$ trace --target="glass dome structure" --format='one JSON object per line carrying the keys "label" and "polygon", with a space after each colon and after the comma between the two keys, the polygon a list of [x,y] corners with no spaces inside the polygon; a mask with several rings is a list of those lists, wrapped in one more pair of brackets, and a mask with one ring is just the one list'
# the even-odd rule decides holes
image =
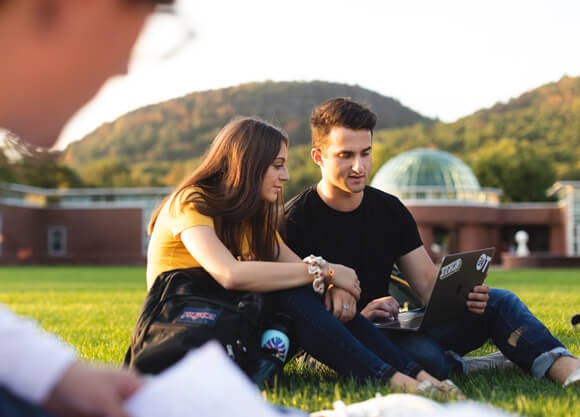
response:
{"label": "glass dome structure", "polygon": [[499,201],[499,190],[493,189],[483,189],[472,171],[465,163],[448,152],[426,148],[418,148],[400,154],[386,162],[377,172],[371,182],[371,186],[395,195],[404,200],[440,200],[463,201],[495,203]]}

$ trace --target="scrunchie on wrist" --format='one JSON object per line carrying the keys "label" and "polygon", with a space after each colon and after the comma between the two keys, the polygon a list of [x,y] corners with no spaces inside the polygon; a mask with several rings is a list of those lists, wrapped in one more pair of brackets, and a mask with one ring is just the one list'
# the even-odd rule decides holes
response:
{"label": "scrunchie on wrist", "polygon": [[335,271],[329,265],[328,272],[328,276],[325,276],[322,270],[322,267],[327,264],[326,260],[319,256],[310,255],[301,260],[308,265],[308,273],[313,276],[313,290],[318,294],[323,295],[326,290],[328,282],[331,278]]}

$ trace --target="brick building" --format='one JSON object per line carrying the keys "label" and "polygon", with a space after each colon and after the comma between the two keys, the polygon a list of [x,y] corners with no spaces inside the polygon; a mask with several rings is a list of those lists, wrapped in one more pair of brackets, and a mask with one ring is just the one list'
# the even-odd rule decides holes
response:
{"label": "brick building", "polygon": [[399,197],[411,211],[416,220],[423,240],[432,257],[436,259],[443,254],[489,246],[496,246],[495,262],[501,262],[511,257],[515,251],[515,233],[520,230],[526,231],[529,237],[527,244],[533,258],[566,258],[579,256],[580,226],[580,213],[574,216],[575,210],[580,210],[580,203],[575,203],[574,195],[578,195],[580,183],[568,182],[557,183],[547,192],[558,196],[559,201],[552,203],[520,203],[504,204],[500,202],[501,190],[490,188],[482,188],[470,168],[460,160],[446,152],[431,149],[419,148],[401,154],[388,161],[378,170],[371,183],[375,187]]}
{"label": "brick building", "polygon": [[47,189],[11,184],[3,184],[0,196],[0,264],[98,264],[121,265],[144,264],[147,244],[146,226],[151,212],[157,203],[172,190],[168,188],[124,189],[79,189],[61,190]]}
{"label": "brick building", "polygon": [[[445,253],[467,250],[487,246],[496,246],[495,262],[514,262],[514,236],[517,231],[525,230],[529,237],[528,246],[532,256],[527,261],[541,259],[546,265],[554,261],[564,264],[571,260],[580,264],[580,182],[557,182],[548,192],[558,197],[558,202],[505,204],[500,203],[501,190],[481,187],[469,167],[449,153],[428,149],[417,149],[400,154],[384,164],[372,180],[371,185],[398,196],[409,208],[416,220],[425,246],[435,260]],[[144,264],[148,239],[146,228],[152,209],[172,190],[168,188],[91,189],[54,190],[5,183],[0,188],[0,265],[17,264]]]}

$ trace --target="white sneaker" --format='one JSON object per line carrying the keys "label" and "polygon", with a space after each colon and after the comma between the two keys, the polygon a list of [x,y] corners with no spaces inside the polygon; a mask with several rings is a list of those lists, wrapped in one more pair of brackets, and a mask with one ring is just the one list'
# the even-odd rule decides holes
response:
{"label": "white sneaker", "polygon": [[464,356],[463,358],[467,367],[467,373],[488,370],[502,370],[515,369],[516,365],[514,363],[504,356],[502,352],[499,351],[483,356],[473,356],[475,357]]}
{"label": "white sneaker", "polygon": [[575,386],[579,386],[580,388],[580,368],[578,368],[570,374],[563,384],[563,387],[566,387],[574,385]]}

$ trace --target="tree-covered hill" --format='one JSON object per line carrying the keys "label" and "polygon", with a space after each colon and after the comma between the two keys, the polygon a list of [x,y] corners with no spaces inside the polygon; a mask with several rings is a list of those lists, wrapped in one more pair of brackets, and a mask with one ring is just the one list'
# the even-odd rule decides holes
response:
{"label": "tree-covered hill", "polygon": [[557,180],[569,179],[580,180],[580,77],[565,76],[558,81],[541,86],[506,102],[497,104],[451,123],[417,124],[413,126],[377,132],[375,159],[380,163],[403,151],[418,147],[433,147],[450,152],[462,159],[473,169],[482,186],[502,188],[508,201],[540,201],[546,199],[545,190]]}
{"label": "tree-covered hill", "polygon": [[[373,161],[375,170],[394,155],[416,147],[435,147],[452,153],[472,167],[482,186],[502,188],[506,201],[542,201],[547,199],[545,192],[556,180],[580,180],[580,77],[565,76],[558,81],[541,86],[503,103],[499,103],[451,123],[445,123],[428,119],[392,99],[356,86],[324,82],[270,82],[243,84],[235,87],[196,93],[139,109],[102,126],[80,141],[72,144],[64,151],[65,158],[56,171],[26,160],[18,166],[6,166],[0,172],[0,180],[50,187],[93,186],[102,187],[173,186],[188,172],[196,166],[217,130],[236,115],[258,115],[286,129],[291,139],[289,162],[291,179],[286,188],[287,195],[291,195],[319,178],[316,166],[309,161],[308,118],[313,107],[330,97],[347,96],[369,104],[380,118],[374,138]],[[60,172],[56,177],[46,177],[45,172]]]}
{"label": "tree-covered hill", "polygon": [[452,123],[437,123],[429,125],[419,125],[406,129],[393,129],[385,138],[393,147],[411,148],[421,145],[433,144],[460,155],[466,155],[477,150],[482,146],[491,142],[495,142],[502,138],[510,138],[532,142],[543,152],[548,152],[557,160],[563,162],[574,159],[580,162],[580,158],[572,158],[570,154],[571,147],[578,149],[580,138],[580,77],[563,77],[559,81],[541,86],[505,103],[499,103],[487,109],[483,109],[470,116],[458,120]]}
{"label": "tree-covered hill", "polygon": [[317,81],[313,82],[270,82],[243,84],[235,87],[193,93],[185,96],[142,108],[121,117],[114,122],[103,125],[80,141],[72,144],[66,149],[66,161],[86,178],[86,173],[99,164],[115,162],[129,164],[165,161],[187,161],[201,156],[218,129],[235,116],[242,115],[248,116],[257,115],[282,127],[288,132],[294,145],[309,143],[308,118],[313,107],[330,97],[347,96],[368,103],[379,115],[379,128],[391,128],[431,121],[394,100],[356,86]]}

